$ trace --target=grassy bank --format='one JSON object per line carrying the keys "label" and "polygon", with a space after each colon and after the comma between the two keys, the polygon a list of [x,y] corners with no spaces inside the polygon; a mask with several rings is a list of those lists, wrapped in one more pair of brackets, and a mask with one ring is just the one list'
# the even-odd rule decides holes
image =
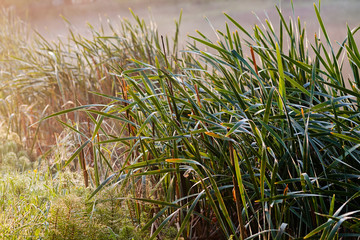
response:
{"label": "grassy bank", "polygon": [[[346,38],[335,48],[321,19],[320,4],[313,6],[321,31],[308,37],[300,19],[287,19],[277,7],[280,23],[273,24],[267,20],[250,30],[244,28],[230,16],[224,32],[215,31],[218,41],[214,42],[200,32],[195,36],[190,36],[188,47],[180,52],[178,48],[178,32],[181,16],[175,24],[175,37],[160,36],[154,24],[148,24],[133,13],[134,21],[122,20],[119,27],[107,26],[113,31],[109,35],[90,27],[92,37],[86,38],[70,31],[68,41],[47,42],[44,38],[22,41],[25,51],[15,51],[9,69],[15,64],[16,68],[3,84],[14,106],[31,106],[32,122],[42,120],[30,131],[23,119],[24,112],[4,115],[10,129],[21,137],[31,154],[43,154],[39,164],[46,167],[47,177],[56,183],[65,169],[70,170],[81,192],[80,197],[68,184],[62,185],[66,194],[55,194],[65,208],[48,207],[48,212],[61,212],[56,219],[69,219],[67,201],[74,201],[73,208],[83,213],[73,220],[81,234],[94,234],[92,239],[115,238],[121,239],[122,226],[134,225],[131,233],[154,239],[352,239],[360,236],[359,221],[359,120],[360,56],[355,39],[359,28],[348,29]],[[351,74],[344,74],[344,64],[350,65]],[[23,177],[31,178],[38,175],[32,170]],[[111,213],[112,207],[120,208],[120,215]],[[98,203],[109,203],[101,209]],[[69,226],[65,225],[64,233],[68,233]],[[124,212],[128,222],[122,222]],[[38,186],[49,186],[40,181]],[[49,234],[55,231],[48,227]]]}

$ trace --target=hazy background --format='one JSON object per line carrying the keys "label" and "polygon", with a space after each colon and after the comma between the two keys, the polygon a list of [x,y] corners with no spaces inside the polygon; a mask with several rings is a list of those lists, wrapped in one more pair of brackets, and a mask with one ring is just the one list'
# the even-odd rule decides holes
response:
{"label": "hazy background", "polygon": [[[183,9],[183,20],[181,26],[181,36],[184,41],[187,34],[196,35],[196,29],[211,35],[212,29],[204,17],[208,18],[216,29],[224,29],[226,19],[222,12],[226,12],[248,29],[255,24],[261,25],[255,14],[262,20],[269,17],[276,29],[278,21],[275,5],[280,6],[286,17],[293,15],[290,4],[290,0],[184,0],[105,0],[71,0],[0,0],[5,5],[13,5],[21,16],[29,22],[33,28],[49,39],[54,39],[67,33],[66,25],[60,15],[65,16],[79,33],[87,35],[87,21],[98,29],[100,21],[105,21],[109,18],[116,26],[119,16],[131,18],[128,8],[132,8],[136,14],[146,19],[152,14],[161,34],[172,34],[174,30],[174,19],[178,18],[181,9]],[[360,24],[360,0],[323,0],[321,6],[321,14],[332,40],[342,41],[345,36],[347,22],[352,29]],[[313,6],[314,0],[294,0],[295,10],[295,17],[300,16],[302,22],[306,22],[309,38],[319,29]],[[84,3],[71,3],[72,1]]]}

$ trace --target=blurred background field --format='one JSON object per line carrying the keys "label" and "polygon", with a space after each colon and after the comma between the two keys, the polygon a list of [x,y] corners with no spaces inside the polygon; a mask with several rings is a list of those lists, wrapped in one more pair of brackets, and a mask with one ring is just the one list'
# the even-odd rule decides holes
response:
{"label": "blurred background field", "polygon": [[[244,26],[249,27],[260,23],[255,14],[262,20],[268,17],[273,21],[278,20],[278,16],[274,7],[277,4],[282,7],[285,16],[292,15],[290,4],[290,0],[281,1],[277,0],[223,0],[219,1],[215,0],[167,0],[74,0],[72,5],[71,0],[2,0],[3,4],[15,6],[22,17],[30,22],[33,28],[37,30],[43,35],[52,39],[56,38],[60,35],[64,36],[67,32],[67,27],[60,15],[66,17],[77,30],[83,35],[89,34],[86,28],[87,21],[95,27],[100,27],[100,19],[104,20],[111,19],[115,24],[119,16],[131,18],[129,8],[133,9],[136,14],[148,20],[150,13],[157,24],[161,34],[172,33],[174,30],[172,23],[174,18],[177,18],[181,9],[183,9],[183,20],[181,26],[181,39],[185,39],[187,34],[194,34],[195,30],[198,29],[205,33],[211,33],[212,31],[208,23],[204,18],[205,15],[213,25],[215,29],[222,29],[226,20],[222,13],[225,12],[232,16]],[[346,33],[345,24],[348,23],[351,29],[359,22],[360,18],[358,13],[360,8],[360,1],[352,0],[323,0],[321,9],[324,23],[328,28],[329,35],[336,37],[336,40],[341,40]],[[314,1],[310,0],[303,0],[301,1],[294,1],[295,11],[295,17],[299,16],[303,21],[307,22],[308,34],[313,33],[319,29],[312,5]]]}

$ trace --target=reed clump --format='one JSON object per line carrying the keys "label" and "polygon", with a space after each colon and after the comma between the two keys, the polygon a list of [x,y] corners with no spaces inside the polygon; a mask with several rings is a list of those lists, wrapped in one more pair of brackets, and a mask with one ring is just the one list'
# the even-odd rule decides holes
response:
{"label": "reed clump", "polygon": [[[178,51],[178,31],[181,18],[174,24],[177,30],[173,40],[160,36],[154,27],[148,25],[134,14],[134,23],[123,19],[120,32],[114,31],[109,35],[91,28],[94,37],[87,39],[70,32],[70,44],[61,41],[52,43],[40,38],[36,41],[38,52],[28,51],[18,64],[25,63],[18,74],[20,81],[36,87],[33,97],[44,95],[54,97],[48,108],[44,102],[30,109],[44,116],[49,111],[59,111],[42,118],[43,128],[60,133],[61,129],[53,129],[49,121],[56,121],[66,128],[61,136],[72,141],[64,154],[54,160],[53,169],[59,170],[71,166],[90,192],[85,201],[93,207],[90,213],[74,196],[74,205],[81,213],[72,226],[64,224],[61,228],[64,233],[70,228],[83,230],[89,213],[101,233],[108,234],[106,226],[112,226],[114,236],[133,236],[150,235],[150,239],[172,237],[176,239],[322,239],[356,238],[360,236],[359,219],[359,121],[360,55],[355,38],[359,28],[348,29],[346,38],[335,49],[322,20],[319,5],[313,5],[321,32],[308,39],[300,18],[286,21],[280,9],[276,7],[280,20],[277,28],[268,20],[249,31],[229,15],[225,15],[231,25],[225,24],[225,31],[216,31],[217,42],[199,32],[197,36],[190,36],[186,51]],[[65,200],[59,210],[61,218],[70,209]],[[40,127],[35,139],[46,139]],[[350,65],[351,74],[345,74],[344,64]],[[107,200],[99,197],[112,189]],[[124,208],[128,218],[119,220]]]}
{"label": "reed clump", "polygon": [[[306,238],[333,239],[359,236],[358,188],[359,164],[358,140],[359,136],[359,56],[355,35],[359,28],[349,29],[345,40],[340,43],[340,48],[336,51],[322,21],[318,5],[313,5],[322,32],[311,39],[306,39],[306,30],[299,19],[286,21],[279,7],[280,26],[276,29],[269,20],[264,21],[263,28],[255,25],[251,33],[230,16],[226,16],[233,26],[226,24],[225,31],[216,31],[217,43],[198,31],[198,37],[190,37],[193,41],[182,54],[170,53],[160,45],[165,42],[157,37],[156,56],[148,55],[146,48],[137,50],[139,58],[130,59],[125,68],[110,64],[109,73],[121,82],[118,94],[96,93],[111,102],[107,106],[91,105],[66,110],[70,112],[81,111],[93,116],[95,125],[91,133],[81,132],[84,144],[77,149],[68,162],[72,162],[87,145],[95,146],[98,153],[124,148],[122,161],[118,162],[115,171],[112,158],[102,157],[94,158],[94,169],[98,176],[95,180],[97,189],[90,195],[90,199],[107,186],[131,189],[131,214],[139,220],[144,205],[152,206],[154,217],[143,226],[143,230],[151,230],[151,240],[161,235],[161,231],[168,226],[177,226],[177,240],[181,237],[192,239],[286,239]],[[114,134],[102,129],[106,120],[117,120],[122,129]],[[345,75],[343,68],[345,61],[351,66],[352,76]],[[210,52],[201,51],[200,45],[205,46]],[[59,112],[48,117],[58,116],[66,112]],[[105,169],[110,173],[103,175]]]}

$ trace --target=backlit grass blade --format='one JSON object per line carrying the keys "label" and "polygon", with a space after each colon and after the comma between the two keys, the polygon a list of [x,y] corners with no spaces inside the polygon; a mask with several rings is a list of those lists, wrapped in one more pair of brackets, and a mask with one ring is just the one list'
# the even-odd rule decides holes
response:
{"label": "backlit grass blade", "polygon": [[278,63],[279,79],[278,86],[280,98],[284,99],[283,100],[279,100],[278,102],[280,110],[283,111],[283,101],[285,102],[286,102],[286,94],[285,79],[281,55],[279,47],[276,43],[277,65]]}

